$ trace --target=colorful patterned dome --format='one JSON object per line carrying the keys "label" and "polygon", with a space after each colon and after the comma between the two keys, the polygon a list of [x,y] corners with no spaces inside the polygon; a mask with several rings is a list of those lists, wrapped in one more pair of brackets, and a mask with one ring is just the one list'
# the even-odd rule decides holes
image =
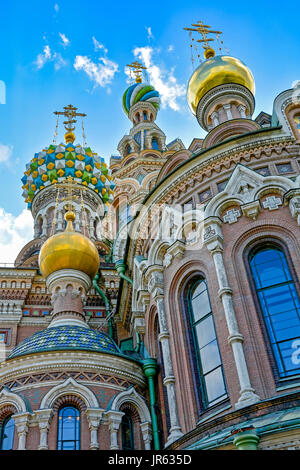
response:
{"label": "colorful patterned dome", "polygon": [[160,103],[159,93],[155,90],[153,86],[143,83],[136,83],[129,87],[125,92],[123,96],[123,106],[124,112],[128,115],[131,107],[137,103],[141,101],[146,101],[151,103],[155,108],[159,109]]}
{"label": "colorful patterned dome", "polygon": [[30,210],[33,198],[38,192],[49,185],[65,181],[67,177],[71,176],[77,182],[92,189],[101,196],[104,203],[109,203],[112,199],[112,194],[115,186],[111,179],[108,168],[103,158],[99,156],[88,147],[86,148],[71,143],[62,144],[56,145],[52,145],[40,152],[35,154],[34,158],[26,166],[26,170],[22,179],[23,196],[28,204]]}
{"label": "colorful patterned dome", "polygon": [[61,325],[63,326],[50,327],[44,330],[40,331],[25,339],[15,347],[7,359],[17,358],[16,357],[43,352],[48,352],[64,350],[80,350],[113,354],[122,354],[119,348],[110,337],[102,332],[100,332],[84,327],[68,325]]}

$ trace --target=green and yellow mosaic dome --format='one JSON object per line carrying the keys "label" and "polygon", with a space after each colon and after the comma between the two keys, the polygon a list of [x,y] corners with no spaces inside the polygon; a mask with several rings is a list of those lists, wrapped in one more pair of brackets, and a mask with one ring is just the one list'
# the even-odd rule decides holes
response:
{"label": "green and yellow mosaic dome", "polygon": [[10,359],[31,354],[46,352],[74,350],[78,350],[102,353],[115,354],[122,354],[121,351],[112,339],[105,333],[93,330],[89,328],[72,325],[61,325],[63,326],[51,327],[44,330],[40,331],[25,339],[16,346],[8,357]]}
{"label": "green and yellow mosaic dome", "polygon": [[108,167],[103,158],[96,154],[88,147],[84,147],[68,142],[65,144],[62,143],[58,145],[54,144],[35,154],[33,159],[26,166],[26,170],[21,180],[23,184],[22,188],[24,197],[29,209],[36,194],[44,188],[52,184],[64,182],[68,177],[72,177],[75,181],[95,191],[102,199],[104,203],[110,203],[113,197],[113,191],[115,186],[109,173]]}

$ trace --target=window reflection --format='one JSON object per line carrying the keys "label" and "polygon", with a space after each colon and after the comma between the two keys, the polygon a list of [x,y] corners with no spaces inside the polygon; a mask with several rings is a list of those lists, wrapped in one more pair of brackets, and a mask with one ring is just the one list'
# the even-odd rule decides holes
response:
{"label": "window reflection", "polygon": [[270,340],[280,376],[285,377],[300,373],[300,365],[294,359],[295,343],[300,337],[300,304],[294,281],[291,275],[284,252],[276,247],[266,247],[258,250],[250,256],[250,265],[258,297]]}
{"label": "window reflection", "polygon": [[12,450],[13,448],[14,434],[14,430],[15,426],[14,419],[10,416],[4,420],[2,426],[1,425],[0,442],[0,449],[3,450]]}
{"label": "window reflection", "polygon": [[225,383],[222,364],[214,323],[207,286],[205,279],[198,279],[189,286],[187,298],[188,302],[188,308],[192,329],[192,338],[197,360],[197,368],[201,391],[201,401],[204,409],[215,404],[227,397],[227,393]]}
{"label": "window reflection", "polygon": [[80,450],[80,414],[78,409],[72,406],[66,406],[61,408],[58,415],[58,450]]}
{"label": "window reflection", "polygon": [[131,418],[131,417],[126,414],[122,417],[121,427],[122,443],[122,449],[125,450],[133,450],[134,448],[134,441],[133,422]]}

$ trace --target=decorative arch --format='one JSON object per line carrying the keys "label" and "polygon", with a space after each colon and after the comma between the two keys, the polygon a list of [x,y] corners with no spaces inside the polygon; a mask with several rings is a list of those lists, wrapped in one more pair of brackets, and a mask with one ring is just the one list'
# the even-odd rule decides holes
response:
{"label": "decorative arch", "polygon": [[127,404],[127,403],[133,405],[138,412],[141,422],[142,423],[147,422],[151,423],[151,416],[148,408],[144,400],[137,392],[132,385],[125,391],[120,393],[115,396],[111,404],[110,410],[115,411],[121,411],[121,408]]}
{"label": "decorative arch", "polygon": [[73,395],[79,397],[85,404],[87,408],[99,408],[99,404],[97,398],[91,390],[85,386],[77,382],[72,378],[68,378],[66,381],[50,389],[48,393],[43,397],[40,407],[40,409],[51,409],[56,401],[58,399],[66,395]]}
{"label": "decorative arch", "polygon": [[169,157],[167,161],[162,168],[159,174],[157,179],[157,183],[159,183],[166,176],[170,173],[176,168],[180,165],[185,162],[191,157],[191,153],[188,149],[184,151],[180,150],[180,151],[175,153],[171,156]]}
{"label": "decorative arch", "polygon": [[295,187],[295,183],[289,179],[283,176],[269,176],[265,177],[253,170],[239,163],[235,168],[224,190],[209,201],[205,210],[205,218],[216,216],[219,217],[223,211],[230,205],[234,205],[235,204],[241,206],[257,200],[267,193],[276,193],[282,195]]}
{"label": "decorative arch", "polygon": [[28,408],[23,398],[19,395],[15,393],[10,391],[7,387],[5,387],[1,390],[0,395],[0,416],[1,414],[1,410],[7,407],[7,406],[12,407],[17,411],[14,412],[19,413],[24,413],[28,412]]}

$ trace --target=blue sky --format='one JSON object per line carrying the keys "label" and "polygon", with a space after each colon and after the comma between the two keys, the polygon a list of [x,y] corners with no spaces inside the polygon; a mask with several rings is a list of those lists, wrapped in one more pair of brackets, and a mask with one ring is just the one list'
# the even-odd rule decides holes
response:
{"label": "blue sky", "polygon": [[[150,65],[152,78],[160,89],[163,105],[158,116],[157,123],[167,135],[167,143],[179,136],[187,147],[194,137],[203,136],[203,132],[186,104],[186,86],[193,70],[190,58],[189,37],[183,28],[200,19],[223,32],[223,40],[230,54],[243,60],[253,72],[256,82],[256,115],[262,110],[271,113],[274,98],[283,90],[291,88],[293,81],[300,79],[299,53],[300,49],[299,28],[300,2],[258,1],[246,2],[217,0],[209,4],[194,0],[110,2],[91,0],[30,0],[26,1],[12,0],[1,4],[0,16],[0,79],[6,84],[6,104],[0,104],[0,262],[10,260],[14,251],[31,236],[31,218],[24,210],[20,179],[23,175],[25,165],[35,153],[52,143],[56,121],[53,112],[71,103],[87,115],[85,126],[88,144],[108,162],[111,154],[117,153],[118,142],[130,128],[130,123],[123,112],[121,104],[122,94],[128,86],[124,66],[136,58],[146,60]],[[61,127],[58,143],[64,138]],[[82,143],[80,128],[77,140]]]}

